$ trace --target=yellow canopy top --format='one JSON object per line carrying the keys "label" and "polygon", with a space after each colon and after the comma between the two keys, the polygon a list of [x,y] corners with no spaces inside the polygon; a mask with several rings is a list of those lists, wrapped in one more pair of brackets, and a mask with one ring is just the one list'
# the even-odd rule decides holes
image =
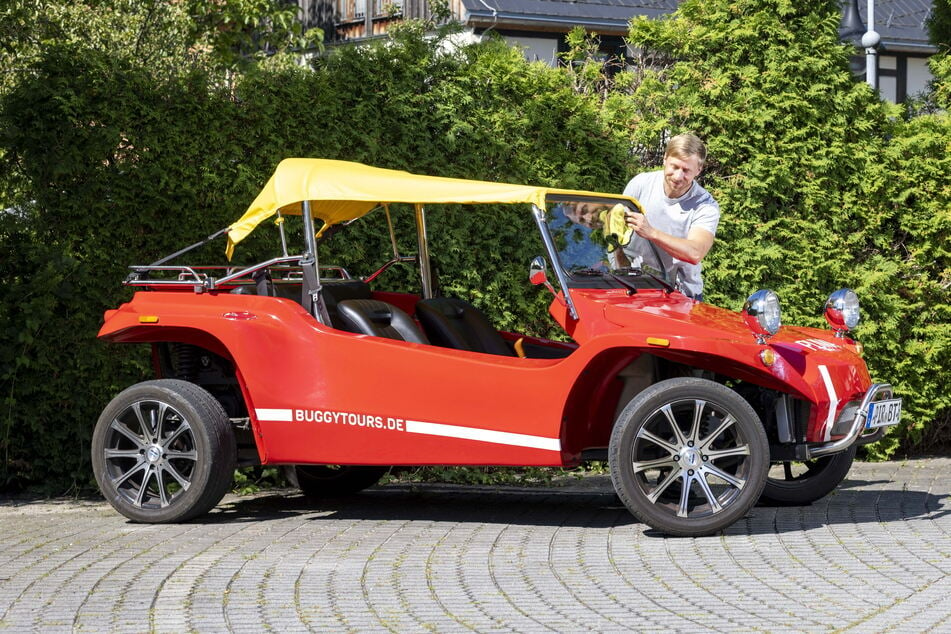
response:
{"label": "yellow canopy top", "polygon": [[382,203],[438,204],[442,203],[530,203],[544,209],[546,197],[550,195],[561,197],[593,197],[632,202],[639,207],[633,199],[619,195],[573,190],[420,175],[398,170],[384,169],[347,161],[293,158],[282,160],[265,186],[241,218],[229,227],[227,253],[230,260],[235,245],[252,232],[257,225],[278,212],[300,215],[302,201],[311,201],[312,214],[329,226],[360,217]]}

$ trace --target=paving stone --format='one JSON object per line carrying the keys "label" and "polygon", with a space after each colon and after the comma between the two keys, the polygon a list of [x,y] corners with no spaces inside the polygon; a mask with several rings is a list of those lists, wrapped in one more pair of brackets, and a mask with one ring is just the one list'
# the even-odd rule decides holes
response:
{"label": "paving stone", "polygon": [[560,488],[536,489],[427,485],[377,487],[347,500],[312,507],[292,490],[226,499],[215,511],[186,525],[132,525],[100,501],[0,499],[0,630],[23,632],[409,632],[652,632],[737,631],[803,632],[852,631],[951,632],[951,457],[878,463],[856,463],[845,483],[832,495],[807,507],[758,507],[721,535],[694,539],[667,539],[637,523],[613,498],[608,477],[592,476]]}

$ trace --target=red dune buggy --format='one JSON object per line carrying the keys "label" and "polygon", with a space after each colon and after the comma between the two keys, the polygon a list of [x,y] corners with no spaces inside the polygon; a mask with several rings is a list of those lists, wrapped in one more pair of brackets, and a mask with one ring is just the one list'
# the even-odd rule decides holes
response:
{"label": "red dune buggy", "polygon": [[[738,313],[695,301],[678,291],[671,272],[619,265],[614,255],[631,239],[619,218],[625,208],[639,209],[637,200],[610,194],[425,176],[339,161],[291,158],[282,162],[248,211],[226,231],[229,252],[265,219],[300,215],[302,252],[289,256],[282,222],[280,255],[247,267],[201,267],[167,263],[133,267],[126,284],[136,290],[130,301],[107,313],[99,335],[104,341],[151,344],[157,378],[127,388],[104,409],[93,434],[92,455],[95,474],[105,498],[123,515],[140,522],[180,522],[209,511],[228,490],[236,465],[286,465],[294,482],[311,495],[353,493],[374,484],[393,465],[526,465],[572,467],[588,460],[607,460],[617,495],[637,518],[665,534],[697,536],[719,531],[743,517],[761,497],[778,504],[806,504],[831,492],[846,475],[858,445],[876,440],[900,418],[901,404],[887,384],[872,384],[858,344],[847,335],[858,319],[858,300],[847,288],[832,294],[824,310],[831,329],[780,326],[779,301],[771,291],[756,291]],[[499,204],[522,206],[537,228],[538,256],[529,266],[529,280],[552,291],[550,314],[568,336],[561,342],[498,330],[490,317],[461,297],[441,296],[434,289],[426,219],[448,205],[463,206],[468,214]],[[360,278],[349,275],[347,262],[319,260],[335,233],[374,217],[391,222],[391,207],[412,208],[417,233],[415,255],[401,255],[393,238],[393,256],[377,272]],[[417,292],[388,290],[381,272],[408,262],[417,269]]]}

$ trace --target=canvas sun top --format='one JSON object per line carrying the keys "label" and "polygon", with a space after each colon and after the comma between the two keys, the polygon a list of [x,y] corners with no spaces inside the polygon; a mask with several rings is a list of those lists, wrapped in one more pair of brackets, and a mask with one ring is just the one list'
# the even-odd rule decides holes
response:
{"label": "canvas sun top", "polygon": [[545,209],[546,200],[555,196],[558,200],[603,199],[622,201],[639,206],[633,199],[621,195],[575,190],[421,175],[404,171],[379,168],[353,162],[322,159],[293,158],[282,160],[265,186],[241,218],[229,227],[227,253],[230,260],[235,246],[254,230],[256,226],[278,212],[300,215],[303,201],[310,201],[313,216],[321,220],[328,226],[358,218],[380,205],[388,203],[430,204],[527,203]]}

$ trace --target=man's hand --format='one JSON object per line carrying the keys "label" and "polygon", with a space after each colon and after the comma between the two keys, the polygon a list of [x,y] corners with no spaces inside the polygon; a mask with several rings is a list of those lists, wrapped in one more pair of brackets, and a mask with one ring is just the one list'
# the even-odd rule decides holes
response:
{"label": "man's hand", "polygon": [[627,209],[625,212],[625,219],[627,226],[631,228],[638,236],[651,241],[654,229],[644,214],[633,210]]}

